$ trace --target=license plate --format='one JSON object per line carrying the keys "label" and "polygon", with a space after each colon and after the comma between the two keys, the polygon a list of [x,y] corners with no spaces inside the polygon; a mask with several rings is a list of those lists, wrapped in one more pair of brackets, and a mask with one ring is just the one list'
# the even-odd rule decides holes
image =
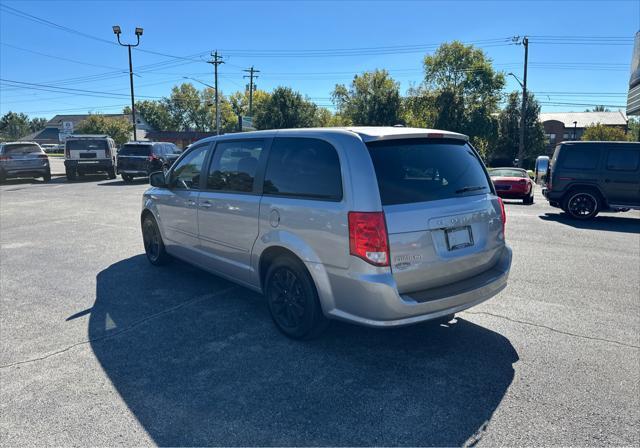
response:
{"label": "license plate", "polygon": [[473,245],[473,239],[471,230],[471,226],[460,227],[446,230],[445,233],[448,248],[450,251],[463,248],[468,247]]}

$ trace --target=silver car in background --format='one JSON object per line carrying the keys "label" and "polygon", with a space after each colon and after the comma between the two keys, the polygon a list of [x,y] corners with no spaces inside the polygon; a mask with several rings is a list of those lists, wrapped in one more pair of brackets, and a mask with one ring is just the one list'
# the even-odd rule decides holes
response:
{"label": "silver car in background", "polygon": [[162,264],[173,256],[264,294],[275,324],[286,336],[303,339],[317,335],[331,318],[374,327],[394,327],[429,320],[451,320],[453,314],[487,300],[505,288],[511,263],[511,250],[505,243],[505,210],[478,155],[464,135],[443,131],[394,127],[355,127],[261,131],[208,138],[193,144],[174,164],[168,173],[153,173],[150,179],[151,187],[143,196],[141,223],[146,255],[152,264]]}
{"label": "silver car in background", "polygon": [[0,183],[10,178],[35,178],[42,177],[45,183],[51,180],[51,173],[48,157],[38,143],[32,142],[8,142],[6,143],[0,143]]}

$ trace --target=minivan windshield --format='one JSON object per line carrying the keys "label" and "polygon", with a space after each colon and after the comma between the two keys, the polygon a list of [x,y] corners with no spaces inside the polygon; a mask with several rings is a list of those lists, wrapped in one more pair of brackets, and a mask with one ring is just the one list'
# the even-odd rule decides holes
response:
{"label": "minivan windshield", "polygon": [[466,142],[454,139],[400,139],[372,142],[367,144],[375,168],[382,205],[406,204],[488,193],[492,191],[487,177],[480,161],[475,153]]}
{"label": "minivan windshield", "polygon": [[93,140],[88,139],[84,140],[67,140],[66,145],[66,149],[71,150],[94,151],[100,150],[104,150],[108,149],[108,144],[107,140]]}
{"label": "minivan windshield", "polygon": [[522,170],[514,169],[509,169],[499,168],[497,169],[489,169],[489,173],[491,177],[513,177],[526,178],[527,176],[526,172]]}
{"label": "minivan windshield", "polygon": [[118,154],[124,156],[147,156],[151,154],[152,145],[130,144],[125,144],[120,150]]}

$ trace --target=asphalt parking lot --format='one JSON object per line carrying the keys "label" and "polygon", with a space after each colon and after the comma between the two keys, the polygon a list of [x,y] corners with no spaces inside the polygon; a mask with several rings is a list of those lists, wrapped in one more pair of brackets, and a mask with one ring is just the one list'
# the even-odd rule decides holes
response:
{"label": "asphalt parking lot", "polygon": [[606,214],[589,223],[572,222],[538,196],[535,205],[507,204],[507,237],[515,252],[509,287],[492,300],[459,315],[456,323],[447,327],[424,325],[382,331],[335,323],[321,339],[303,343],[288,340],[277,332],[259,295],[178,261],[161,268],[152,267],[144,258],[139,226],[140,197],[147,185],[87,177],[87,182],[67,183],[63,176],[49,183],[12,181],[0,187],[0,444],[4,445],[472,445],[640,445],[640,213]]}

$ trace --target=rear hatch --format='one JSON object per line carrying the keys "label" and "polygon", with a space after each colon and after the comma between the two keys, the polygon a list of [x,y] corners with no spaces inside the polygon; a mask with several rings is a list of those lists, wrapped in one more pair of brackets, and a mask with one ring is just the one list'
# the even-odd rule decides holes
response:
{"label": "rear hatch", "polygon": [[66,151],[66,159],[73,159],[83,161],[99,160],[110,159],[110,151],[108,141],[107,139],[71,139],[66,141],[65,151]]}
{"label": "rear hatch", "polygon": [[7,170],[20,169],[42,168],[48,164],[48,158],[37,144],[11,144],[3,146],[2,152],[0,154],[0,161]]}
{"label": "rear hatch", "polygon": [[152,145],[146,144],[125,144],[118,153],[118,168],[120,172],[127,171],[146,171],[149,159],[152,153]]}
{"label": "rear hatch", "polygon": [[375,141],[367,143],[375,169],[388,232],[391,268],[399,293],[411,293],[448,284],[477,275],[493,267],[497,262],[504,246],[500,203],[493,193],[490,181],[481,161],[465,140],[437,138],[411,138],[405,139]]}

